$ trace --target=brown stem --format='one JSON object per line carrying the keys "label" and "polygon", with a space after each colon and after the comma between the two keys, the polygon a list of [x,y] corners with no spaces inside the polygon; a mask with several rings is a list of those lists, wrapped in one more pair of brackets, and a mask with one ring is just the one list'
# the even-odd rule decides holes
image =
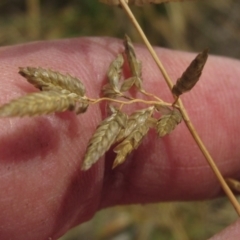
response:
{"label": "brown stem", "polygon": [[149,101],[141,99],[135,99],[127,101],[124,101],[110,98],[102,97],[104,98],[94,99],[88,98],[87,100],[91,102],[93,104],[100,103],[98,102],[106,101],[118,103],[125,105],[127,105],[135,103],[142,103],[150,105],[154,105],[169,106],[169,107],[173,105],[170,103],[165,102],[161,101],[162,102],[156,101]]}
{"label": "brown stem", "polygon": [[[240,217],[240,206],[236,198],[227,184],[219,170],[216,165],[210,154],[200,138],[195,128],[190,120],[188,115],[182,102],[179,98],[176,103],[179,105],[179,108],[184,119],[185,123],[194,139],[205,157],[208,163],[212,169],[220,183],[223,189],[231,202],[237,213]],[[150,43],[149,42],[143,31],[131,11],[129,7],[126,3],[125,0],[119,0],[121,4],[121,5],[126,12],[132,22],[143,40],[149,51],[155,61],[161,72],[167,84],[171,91],[173,84],[165,69],[162,64]]]}

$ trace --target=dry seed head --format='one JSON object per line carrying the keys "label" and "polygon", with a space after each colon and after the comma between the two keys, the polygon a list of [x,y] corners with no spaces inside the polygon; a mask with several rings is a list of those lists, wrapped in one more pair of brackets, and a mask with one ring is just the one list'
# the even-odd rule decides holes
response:
{"label": "dry seed head", "polygon": [[114,148],[114,152],[118,154],[117,155],[115,159],[113,164],[113,168],[114,168],[125,161],[127,156],[131,153],[133,149],[137,149],[140,144],[141,144],[142,140],[147,133],[148,133],[149,127],[146,120],[146,123],[144,122],[140,125],[137,126],[133,132],[131,132],[129,136]]}
{"label": "dry seed head", "polygon": [[138,90],[143,91],[144,91],[142,85],[143,87],[143,82],[141,77],[136,77],[135,81],[135,85]]}
{"label": "dry seed head", "polygon": [[74,93],[82,97],[84,97],[85,93],[85,88],[84,86],[79,79],[71,76],[67,74],[65,75],[58,72],[47,69],[31,67],[20,67],[19,70],[19,74],[26,78],[28,81],[30,83],[41,90],[46,91],[50,91],[52,90],[57,91],[61,91],[61,92],[65,90],[66,94],[69,90],[69,93]]}
{"label": "dry seed head", "polygon": [[122,83],[120,90],[120,92],[125,92],[129,90],[135,83],[136,79],[136,77],[132,77],[127,79]]}
{"label": "dry seed head", "polygon": [[201,75],[203,69],[208,57],[208,49],[205,49],[202,53],[198,54],[196,58],[194,59],[186,70],[182,75],[177,81],[177,83],[173,86],[172,91],[173,94],[178,97],[179,95],[192,89],[199,79]]}
{"label": "dry seed head", "polygon": [[149,118],[147,121],[148,126],[151,128],[156,128],[157,120],[156,118],[150,117]]}
{"label": "dry seed head", "polygon": [[142,77],[141,79],[142,71],[142,65],[140,60],[138,60],[136,56],[134,47],[130,38],[126,35],[125,36],[124,40],[125,52],[128,62],[132,75],[132,77],[135,77],[135,79],[134,83],[136,87],[140,90],[142,90]]}
{"label": "dry seed head", "polygon": [[138,129],[134,129],[136,130],[130,134],[126,139],[126,140],[131,141],[131,143],[134,149],[137,149],[141,143],[142,140],[144,136],[148,133],[149,127],[148,121],[145,122],[147,123],[144,123],[141,125],[136,128]]}
{"label": "dry seed head", "polygon": [[105,85],[104,85],[102,89],[103,95],[105,97],[109,98],[113,98],[113,99],[118,97],[122,95],[122,94],[119,90],[119,92],[113,89],[111,85],[109,83]]}
{"label": "dry seed head", "polygon": [[82,166],[82,170],[87,170],[107,151],[108,151],[111,146],[115,140],[120,131],[125,125],[127,120],[127,116],[126,114],[119,111],[113,113],[110,117],[106,118],[97,128],[90,140],[85,154]]}
{"label": "dry seed head", "polygon": [[12,117],[19,116],[17,117],[30,116],[34,116],[47,114],[55,112],[62,112],[69,109],[69,110],[73,110],[79,97],[75,94],[64,94],[59,92],[51,91],[46,92],[40,92],[26,95],[17,99],[11,101],[11,102],[4,105],[0,107],[0,117]]}
{"label": "dry seed head", "polygon": [[174,130],[174,129],[182,120],[182,116],[180,112],[176,109],[172,109],[170,113],[161,116],[161,117],[158,121],[156,126],[159,137],[162,137]]}
{"label": "dry seed head", "polygon": [[134,47],[132,42],[130,38],[129,38],[126,34],[124,39],[125,53],[133,76],[141,76],[141,70],[142,66],[140,61],[137,59]]}
{"label": "dry seed head", "polygon": [[109,83],[113,88],[114,90],[118,90],[118,84],[121,76],[122,68],[124,61],[122,54],[119,54],[115,60],[111,63],[109,68],[108,71],[108,77]]}
{"label": "dry seed head", "polygon": [[128,35],[125,35],[124,40],[125,52],[126,53],[128,58],[130,59],[131,58],[135,60],[136,60],[136,56],[134,47],[132,41]]}
{"label": "dry seed head", "polygon": [[75,106],[71,109],[68,109],[73,111],[77,114],[81,114],[86,112],[89,106],[89,105],[88,101],[81,98],[79,98],[78,101],[77,101]]}
{"label": "dry seed head", "polygon": [[104,97],[115,98],[122,95],[121,94],[121,93],[118,86],[119,81],[121,77],[122,69],[122,68],[124,61],[122,54],[119,54],[115,60],[110,64],[108,71],[108,82],[107,84],[103,86],[102,90]]}
{"label": "dry seed head", "polygon": [[136,111],[130,115],[127,121],[125,128],[121,130],[118,136],[117,137],[116,142],[118,142],[125,138],[129,135],[137,128],[143,124],[145,124],[148,119],[150,118],[153,113],[154,107],[150,107],[148,108]]}
{"label": "dry seed head", "polygon": [[113,169],[124,162],[125,161],[127,156],[132,152],[133,148],[132,144],[128,141],[127,141],[123,143],[122,143],[115,148],[114,147],[114,152],[118,154],[117,155],[113,163],[112,169],[113,167]]}

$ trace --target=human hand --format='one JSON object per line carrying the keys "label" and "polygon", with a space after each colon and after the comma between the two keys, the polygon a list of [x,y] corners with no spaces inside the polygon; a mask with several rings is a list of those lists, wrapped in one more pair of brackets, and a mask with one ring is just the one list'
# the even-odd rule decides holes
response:
{"label": "human hand", "polygon": [[[31,118],[12,118],[0,119],[0,239],[26,240],[30,239],[41,240],[50,238],[56,239],[62,235],[70,228],[91,218],[98,209],[118,204],[145,203],[176,200],[195,200],[213,198],[221,195],[222,191],[212,171],[183,123],[178,126],[169,136],[159,139],[154,132],[150,132],[140,147],[127,160],[124,164],[112,170],[113,154],[109,153],[85,173],[80,170],[82,159],[89,140],[96,127],[103,117],[99,105],[89,107],[87,113],[77,116],[70,112]],[[240,86],[238,79],[240,75],[239,61],[230,59],[210,56],[200,80],[192,91],[182,97],[193,123],[225,177],[237,177],[240,170],[239,134],[240,130],[238,123],[239,116]],[[36,90],[17,73],[19,67],[30,66],[48,68],[79,77],[87,88],[87,96],[97,97],[102,86],[106,81],[106,72],[110,63],[122,49],[122,42],[108,38],[83,38],[79,39],[35,43],[1,49],[0,58],[2,71],[0,77],[1,87],[0,104]],[[171,94],[147,50],[142,46],[137,46],[136,50],[139,59],[143,60],[143,70],[144,88],[166,100],[172,101]],[[195,55],[158,48],[157,53],[174,81],[181,75]],[[239,234],[240,220],[213,239],[236,239]]]}

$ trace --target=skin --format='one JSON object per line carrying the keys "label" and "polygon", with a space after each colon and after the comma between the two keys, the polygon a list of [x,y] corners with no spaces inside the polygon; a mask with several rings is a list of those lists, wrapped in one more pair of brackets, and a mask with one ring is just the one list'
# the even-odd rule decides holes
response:
{"label": "skin", "polygon": [[[128,157],[125,163],[113,170],[110,169],[114,159],[112,153],[108,153],[97,162],[89,171],[83,172],[80,168],[87,143],[99,122],[104,118],[104,104],[89,107],[86,114],[77,116],[71,112],[67,112],[32,118],[0,118],[0,239],[25,240],[31,239],[40,240],[51,238],[56,239],[63,235],[69,228],[88,220],[100,209],[118,204],[147,203],[180,200],[196,200],[213,198],[223,194],[220,186],[213,173],[183,123],[178,126],[174,132],[162,139],[157,138],[155,132],[151,130],[137,151]],[[239,122],[240,85],[238,80],[240,76],[240,62],[232,59],[210,56],[200,80],[191,92],[187,93],[182,97],[192,121],[215,161],[224,176],[235,178],[239,176],[240,166],[239,135],[240,131]],[[106,74],[109,64],[123,48],[122,41],[108,38],[83,38],[77,39],[36,43],[0,48],[1,74],[0,103],[5,103],[10,100],[36,90],[17,73],[19,67],[30,66],[48,68],[79,77],[87,88],[87,97],[96,98],[106,81]],[[137,56],[143,63],[144,88],[171,103],[172,97],[160,73],[144,46],[137,45],[136,50]],[[156,48],[158,54],[172,79],[176,80],[182,73],[196,54],[192,54]],[[211,239],[236,239],[240,232],[240,221],[238,221]],[[136,109],[136,105],[130,107],[130,111]]]}

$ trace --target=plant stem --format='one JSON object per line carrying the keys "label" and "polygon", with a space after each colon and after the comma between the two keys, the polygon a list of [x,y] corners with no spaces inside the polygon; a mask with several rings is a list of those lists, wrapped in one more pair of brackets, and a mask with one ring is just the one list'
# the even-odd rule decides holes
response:
{"label": "plant stem", "polygon": [[171,107],[172,105],[173,104],[169,103],[161,101],[162,102],[158,101],[151,101],[140,99],[135,99],[127,101],[124,101],[110,98],[104,97],[103,98],[95,99],[88,98],[87,100],[91,102],[93,103],[91,104],[95,104],[103,101],[106,101],[118,103],[125,105],[129,105],[135,103],[142,103],[150,105],[155,105],[166,106]]}
{"label": "plant stem", "polygon": [[[226,194],[231,202],[237,213],[240,217],[240,206],[236,198],[227,184],[210,154],[202,141],[199,136],[195,128],[190,120],[186,110],[181,100],[179,99],[178,98],[177,103],[178,105],[185,122],[185,123],[194,139],[205,157],[208,163],[212,169]],[[126,3],[125,0],[119,0],[121,4],[121,5],[136,28],[138,32],[143,40],[149,51],[155,61],[161,72],[167,84],[171,91],[173,84],[164,67],[162,64],[153,48],[149,42],[143,31],[137,21],[129,7]]]}

